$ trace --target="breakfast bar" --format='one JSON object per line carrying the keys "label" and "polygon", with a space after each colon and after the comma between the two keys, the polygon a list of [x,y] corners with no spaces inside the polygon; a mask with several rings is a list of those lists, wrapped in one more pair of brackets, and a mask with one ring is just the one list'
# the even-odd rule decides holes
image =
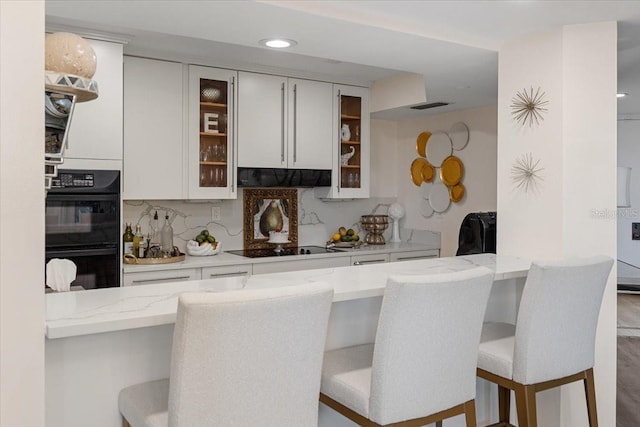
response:
{"label": "breakfast bar", "polygon": [[[222,292],[231,290],[288,286],[309,282],[323,282],[331,284],[335,291],[326,344],[326,350],[373,341],[384,288],[389,275],[440,273],[465,270],[478,266],[486,266],[495,272],[494,284],[485,316],[486,320],[515,321],[518,301],[531,260],[516,257],[479,254],[467,256],[288,272],[160,284],[52,294],[46,295],[45,353],[46,423],[48,427],[79,427],[89,425],[96,427],[119,427],[121,422],[117,405],[118,392],[127,385],[168,377],[173,328],[179,294],[187,292]],[[478,421],[491,419],[489,388],[478,382]],[[321,407],[319,426],[349,425],[335,415]]]}

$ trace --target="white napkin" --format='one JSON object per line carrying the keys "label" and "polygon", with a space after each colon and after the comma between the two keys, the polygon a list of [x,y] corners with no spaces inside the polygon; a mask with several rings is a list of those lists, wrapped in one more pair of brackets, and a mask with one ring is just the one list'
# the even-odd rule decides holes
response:
{"label": "white napkin", "polygon": [[76,279],[77,267],[71,260],[54,258],[49,261],[46,266],[46,285],[55,291],[60,292],[70,291],[70,284]]}

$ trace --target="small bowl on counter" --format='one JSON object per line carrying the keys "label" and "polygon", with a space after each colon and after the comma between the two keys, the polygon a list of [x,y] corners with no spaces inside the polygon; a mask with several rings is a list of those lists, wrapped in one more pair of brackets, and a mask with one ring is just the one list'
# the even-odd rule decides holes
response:
{"label": "small bowl on counter", "polygon": [[220,242],[209,243],[205,243],[201,244],[194,240],[188,240],[186,247],[187,254],[194,256],[210,256],[218,254],[221,250],[221,246]]}

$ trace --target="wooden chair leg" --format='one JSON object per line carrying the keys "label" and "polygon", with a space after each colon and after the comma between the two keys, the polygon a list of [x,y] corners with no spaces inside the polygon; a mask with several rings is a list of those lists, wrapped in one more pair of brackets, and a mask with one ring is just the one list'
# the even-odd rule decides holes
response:
{"label": "wooden chair leg", "polygon": [[436,427],[442,427],[443,425],[443,421],[437,421],[435,424]]}
{"label": "wooden chair leg", "polygon": [[472,401],[469,401],[464,404],[464,408],[466,423],[466,427],[477,427],[476,414],[475,400],[470,400]]}
{"label": "wooden chair leg", "polygon": [[588,369],[590,370],[585,371],[586,377],[585,375],[584,384],[589,423],[589,427],[598,427],[596,402],[595,385],[594,378],[593,369]]}
{"label": "wooden chair leg", "polygon": [[509,424],[510,418],[510,394],[511,390],[505,387],[498,385],[498,391],[499,413],[499,422]]}
{"label": "wooden chair leg", "polygon": [[516,407],[518,418],[518,427],[537,427],[536,406],[535,388],[533,386],[521,385],[519,383],[515,389]]}

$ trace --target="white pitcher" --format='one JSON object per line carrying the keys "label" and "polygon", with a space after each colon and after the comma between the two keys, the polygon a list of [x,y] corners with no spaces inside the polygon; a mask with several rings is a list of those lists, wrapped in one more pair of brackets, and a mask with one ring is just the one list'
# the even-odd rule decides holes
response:
{"label": "white pitcher", "polygon": [[341,140],[344,142],[350,141],[351,135],[350,131],[349,126],[348,124],[343,124],[341,130]]}

